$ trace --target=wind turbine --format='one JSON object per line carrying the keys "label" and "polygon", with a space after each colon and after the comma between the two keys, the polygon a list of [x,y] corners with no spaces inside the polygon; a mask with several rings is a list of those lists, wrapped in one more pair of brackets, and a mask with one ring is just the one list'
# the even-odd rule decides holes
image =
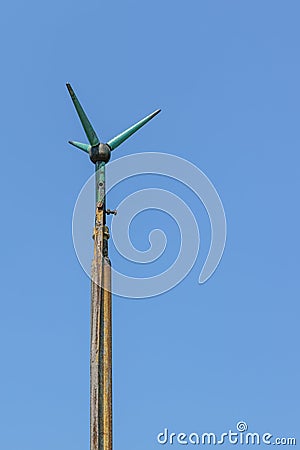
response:
{"label": "wind turbine", "polygon": [[89,154],[91,161],[95,164],[96,198],[95,224],[93,233],[94,243],[94,255],[92,264],[91,283],[91,333],[90,356],[90,450],[112,450],[112,326],[111,303],[111,265],[108,255],[108,247],[109,231],[106,225],[106,214],[116,214],[116,211],[106,210],[105,171],[105,165],[110,160],[111,152],[160,112],[160,110],[155,111],[107,142],[101,143],[71,86],[68,82],[66,85],[88,140],[89,144],[71,141],[69,143]]}

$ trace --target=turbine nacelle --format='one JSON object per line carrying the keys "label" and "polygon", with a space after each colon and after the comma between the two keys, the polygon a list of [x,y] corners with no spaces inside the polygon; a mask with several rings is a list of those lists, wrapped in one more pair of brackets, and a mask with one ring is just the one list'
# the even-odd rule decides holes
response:
{"label": "turbine nacelle", "polygon": [[155,111],[141,120],[106,143],[101,143],[97,135],[84,111],[71,86],[68,82],[67,87],[76,110],[90,144],[90,145],[83,143],[73,141],[69,141],[69,143],[88,153],[92,162],[95,164],[99,162],[107,163],[109,160],[111,155],[111,151],[115,149],[139,129],[159,113],[160,109]]}
{"label": "turbine nacelle", "polygon": [[110,160],[111,154],[111,149],[108,144],[100,143],[94,146],[90,146],[89,151],[90,160],[95,164],[98,162],[102,162],[106,163]]}

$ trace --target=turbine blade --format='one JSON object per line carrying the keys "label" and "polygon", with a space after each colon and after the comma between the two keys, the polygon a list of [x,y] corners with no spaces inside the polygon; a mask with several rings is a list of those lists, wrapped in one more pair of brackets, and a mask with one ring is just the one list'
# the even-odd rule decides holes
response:
{"label": "turbine blade", "polygon": [[95,145],[99,144],[99,139],[83,109],[70,84],[68,82],[66,85],[69,92],[74,105],[87,137],[89,141],[92,146]]}
{"label": "turbine blade", "polygon": [[88,153],[89,153],[90,145],[74,141],[69,141],[70,144]]}
{"label": "turbine blade", "polygon": [[161,110],[159,109],[149,115],[118,135],[109,141],[107,143],[111,149],[112,151],[116,148],[121,144],[133,134],[149,121],[158,114]]}

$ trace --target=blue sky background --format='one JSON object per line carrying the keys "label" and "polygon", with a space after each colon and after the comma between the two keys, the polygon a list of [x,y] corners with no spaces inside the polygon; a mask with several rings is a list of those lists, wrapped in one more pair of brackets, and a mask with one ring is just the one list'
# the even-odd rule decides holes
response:
{"label": "blue sky background", "polygon": [[[2,243],[1,324],[0,448],[4,450],[88,449],[89,433],[89,280],[77,261],[72,242],[71,227],[72,214],[77,195],[94,168],[85,154],[67,145],[68,139],[85,140],[64,84],[70,80],[102,139],[107,140],[159,106],[163,111],[154,121],[120,147],[113,157],[144,151],[161,151],[185,157],[203,170],[215,185],[224,203],[228,224],[228,239],[224,257],[215,275],[203,286],[196,284],[210,242],[209,223],[203,207],[192,194],[165,179],[162,186],[158,177],[138,180],[124,188],[124,196],[136,186],[165,187],[183,197],[199,219],[203,245],[193,271],[177,288],[148,301],[114,298],[114,449],[159,449],[155,436],[166,427],[172,432],[225,432],[243,419],[252,431],[299,437],[299,210],[299,42],[299,2],[278,0],[159,2],[118,1],[104,2],[68,0],[4,2],[0,16],[2,52],[1,88],[2,162],[1,179]],[[148,232],[159,223],[169,223],[162,213],[137,218],[133,239],[140,248],[146,245]],[[170,242],[178,242],[177,228],[170,223]],[[112,251],[113,263],[122,266],[117,254]],[[114,208],[116,196],[111,196],[109,207]]]}

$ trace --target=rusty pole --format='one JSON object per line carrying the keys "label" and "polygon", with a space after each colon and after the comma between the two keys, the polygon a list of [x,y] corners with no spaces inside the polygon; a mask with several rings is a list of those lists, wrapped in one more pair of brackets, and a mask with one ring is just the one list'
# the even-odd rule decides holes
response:
{"label": "rusty pole", "polygon": [[92,265],[91,298],[91,334],[90,357],[90,394],[91,398],[90,409],[90,450],[112,450],[112,323],[111,270],[110,261],[108,257],[108,243],[109,233],[106,224],[105,195],[105,165],[98,168],[99,175],[96,171],[96,198],[100,198],[96,206],[94,234],[94,256]]}

